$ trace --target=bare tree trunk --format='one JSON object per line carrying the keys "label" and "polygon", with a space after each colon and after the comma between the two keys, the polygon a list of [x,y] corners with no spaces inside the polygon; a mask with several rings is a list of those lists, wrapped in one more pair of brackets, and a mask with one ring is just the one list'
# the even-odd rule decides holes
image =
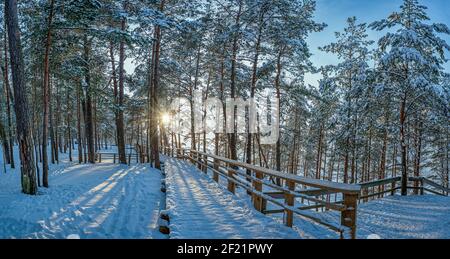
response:
{"label": "bare tree trunk", "polygon": [[322,124],[319,129],[319,135],[317,147],[316,162],[316,174],[315,178],[318,179],[320,179],[321,172],[322,156],[322,147],[323,129]]}
{"label": "bare tree trunk", "polygon": [[[414,135],[415,153],[416,151],[414,162],[414,177],[420,177],[421,162],[422,148],[422,127],[423,122],[421,118],[418,118],[421,120],[415,126],[415,137]],[[414,194],[417,195],[419,194],[419,183],[420,182],[416,181],[414,183],[414,187],[418,188],[414,190]]]}
{"label": "bare tree trunk", "polygon": [[[233,100],[236,96],[236,77],[237,55],[239,47],[240,29],[241,24],[240,21],[242,12],[242,8],[243,4],[242,0],[239,0],[239,6],[237,16],[236,14],[235,27],[237,28],[235,34],[233,38],[233,42],[231,62],[231,75],[230,79],[231,97]],[[230,159],[237,160],[237,152],[236,147],[237,135],[235,132],[235,116],[231,116],[233,119],[233,128],[234,132],[229,134],[228,134],[230,146],[229,144]],[[235,113],[235,107],[233,107],[233,113]]]}
{"label": "bare tree trunk", "polygon": [[[258,31],[257,37],[255,45],[255,51],[253,61],[252,74],[250,94],[250,98],[254,98],[255,94],[256,86],[258,78],[257,76],[259,59],[261,42],[262,38],[262,34],[264,27],[264,17],[266,10],[264,7],[260,11]],[[252,143],[253,135],[254,134],[250,133],[250,128],[249,127],[247,136],[246,155],[246,164],[253,164],[252,151]],[[247,169],[246,172],[247,175],[251,176],[251,170]],[[251,182],[251,178],[247,178],[247,182]],[[249,109],[249,117],[251,111]],[[250,192],[247,193],[250,194]]]}
{"label": "bare tree trunk", "polygon": [[[281,103],[281,78],[282,66],[281,59],[284,51],[284,47],[281,47],[278,54],[276,66],[276,71],[277,69],[275,80],[276,95],[280,103]],[[281,171],[281,133],[280,131],[280,135],[276,143],[275,151],[276,169],[277,171]],[[277,185],[281,185],[281,181],[280,178],[277,178]],[[279,108],[278,111],[278,118],[280,118],[281,112]]]}
{"label": "bare tree trunk", "polygon": [[93,123],[92,108],[92,91],[90,83],[90,67],[89,63],[90,55],[90,43],[88,39],[86,34],[84,37],[84,52],[83,54],[85,63],[84,72],[85,79],[84,83],[85,91],[85,121],[85,132],[87,145],[88,155],[88,162],[94,164],[95,162],[95,158],[94,135]]}
{"label": "bare tree trunk", "polygon": [[72,108],[71,101],[69,98],[69,90],[67,86],[66,93],[67,111],[66,124],[67,122],[67,134],[68,136],[67,141],[67,145],[69,153],[69,159],[71,163],[73,161],[72,154],[72,144],[71,146],[72,140],[71,132],[72,130],[71,126]]}
{"label": "bare tree trunk", "polygon": [[42,151],[43,157],[42,161],[43,179],[43,186],[47,188],[49,187],[48,180],[48,159],[47,152],[48,136],[49,118],[50,92],[49,81],[50,77],[49,66],[49,58],[51,46],[52,36],[52,29],[51,29],[53,17],[54,7],[54,0],[50,0],[50,9],[48,19],[47,36],[45,48],[44,63],[43,93],[43,115],[42,138]]}
{"label": "bare tree trunk", "polygon": [[78,158],[78,162],[81,164],[83,161],[82,140],[82,136],[81,121],[81,104],[80,95],[81,88],[80,90],[81,85],[79,83],[76,87],[77,101],[77,140]]}
{"label": "bare tree trunk", "polygon": [[[151,108],[151,145],[152,155],[155,161],[155,168],[161,169],[159,155],[159,149],[158,145],[159,140],[158,127],[158,119],[159,115],[158,110],[158,97],[157,99],[159,84],[159,73],[161,41],[162,36],[161,29],[158,24],[155,28],[155,38],[153,66],[152,81],[151,87],[152,91]],[[162,0],[159,7],[159,11],[163,13],[165,5],[165,0]]]}
{"label": "bare tree trunk", "polygon": [[55,95],[56,102],[56,106],[55,123],[56,127],[55,128],[55,148],[54,146],[55,157],[56,163],[59,164],[59,153],[62,152],[61,147],[60,127],[60,89],[59,91],[60,87],[57,85],[56,86],[56,97]]}
{"label": "bare tree trunk", "polygon": [[401,100],[400,115],[400,136],[401,152],[402,172],[401,189],[401,193],[402,197],[407,195],[407,190],[408,174],[407,169],[408,171],[407,164],[407,148],[405,132],[406,113],[405,108],[406,110],[406,97],[407,93],[405,93],[402,102]]}
{"label": "bare tree trunk", "polygon": [[[118,84],[119,88],[118,97],[118,107],[116,124],[117,132],[118,147],[119,161],[122,165],[127,163],[126,159],[125,142],[124,111],[123,113],[124,100],[124,73],[125,51],[124,40],[122,39],[119,45],[119,80]],[[121,22],[121,30],[124,32],[126,29],[126,21],[124,17]]]}
{"label": "bare tree trunk", "polygon": [[5,9],[9,40],[9,48],[13,80],[13,84],[15,101],[14,106],[16,117],[17,138],[19,145],[21,164],[21,173],[22,191],[27,194],[35,195],[37,193],[36,172],[34,161],[32,138],[32,133],[30,130],[29,109],[27,97],[27,91],[25,81],[25,67],[23,59],[22,49],[17,10],[17,0],[7,0],[5,3]]}
{"label": "bare tree trunk", "polygon": [[4,67],[2,67],[3,74],[4,80],[4,86],[6,102],[6,107],[8,122],[8,127],[7,131],[8,137],[8,141],[7,141],[9,145],[8,149],[9,153],[5,153],[6,160],[13,170],[15,168],[14,153],[14,142],[12,134],[12,130],[13,126],[12,127],[11,110],[11,102],[12,98],[9,80],[8,52],[6,29],[5,25],[4,40],[4,55],[5,53],[4,62]]}

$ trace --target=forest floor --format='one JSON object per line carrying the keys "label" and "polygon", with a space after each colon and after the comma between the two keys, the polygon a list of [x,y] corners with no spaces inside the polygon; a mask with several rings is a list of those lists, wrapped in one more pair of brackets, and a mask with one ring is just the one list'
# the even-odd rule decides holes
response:
{"label": "forest floor", "polygon": [[63,154],[60,165],[50,165],[49,181],[50,189],[40,188],[38,196],[30,196],[22,194],[20,188],[20,170],[8,170],[6,174],[0,173],[0,238],[165,238],[165,236],[159,233],[157,223],[160,209],[164,202],[162,193],[160,192],[161,178],[161,173],[144,165],[124,165],[110,164],[80,165],[68,162],[67,156]]}

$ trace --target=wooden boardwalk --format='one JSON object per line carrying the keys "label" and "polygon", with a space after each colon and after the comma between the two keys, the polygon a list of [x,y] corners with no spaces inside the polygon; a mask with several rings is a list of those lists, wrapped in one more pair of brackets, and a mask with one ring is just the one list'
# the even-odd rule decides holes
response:
{"label": "wooden boardwalk", "polygon": [[[171,236],[178,238],[199,238],[204,237],[223,238],[259,238],[258,232],[265,230],[264,238],[283,238],[287,230],[279,231],[279,226],[273,225],[282,223],[289,228],[294,228],[294,215],[299,226],[310,228],[308,224],[314,224],[336,232],[340,238],[356,238],[357,228],[358,204],[396,194],[401,178],[397,177],[359,184],[345,184],[287,174],[229,159],[193,150],[173,149],[164,148],[163,153],[174,157],[166,159],[167,183],[167,203],[169,210]],[[422,177],[408,177],[408,189],[422,195],[429,193],[447,197],[450,190]],[[275,214],[283,217],[268,217]],[[193,233],[187,237],[185,233]],[[274,233],[274,237],[266,233]],[[334,215],[330,218],[325,215]],[[277,185],[274,181],[281,182]]]}
{"label": "wooden boardwalk", "polygon": [[242,199],[237,196],[233,195],[224,188],[220,186],[209,177],[203,174],[193,165],[185,161],[170,158],[165,160],[166,183],[167,189],[166,195],[167,205],[167,210],[170,217],[170,238],[221,239],[238,238],[263,239],[291,239],[301,237],[293,230],[285,226],[280,222],[258,212],[253,208],[251,203],[247,203]]}

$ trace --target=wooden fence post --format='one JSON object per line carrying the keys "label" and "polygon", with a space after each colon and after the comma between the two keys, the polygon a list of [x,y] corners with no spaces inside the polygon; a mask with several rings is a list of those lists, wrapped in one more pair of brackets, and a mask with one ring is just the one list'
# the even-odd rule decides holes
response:
{"label": "wooden fence post", "polygon": [[394,196],[396,191],[395,189],[396,187],[396,182],[393,182],[391,186],[392,190],[391,192],[391,196]]}
{"label": "wooden fence post", "polygon": [[217,172],[219,169],[219,163],[217,159],[215,157],[214,159],[214,167],[213,176],[213,180],[218,183],[219,181],[219,174]]}
{"label": "wooden fence post", "polygon": [[116,154],[113,155],[114,159],[113,157],[113,162],[115,165],[116,161]]}
{"label": "wooden fence post", "polygon": [[[252,198],[254,206],[255,209],[260,212],[263,212],[263,200],[261,196],[255,193],[252,193]],[[253,180],[253,188],[254,188],[256,192],[258,192],[262,193],[262,183],[256,180]],[[260,172],[255,172],[256,178],[260,180],[263,178],[263,174]]]}
{"label": "wooden fence post", "polygon": [[197,163],[197,168],[202,171],[203,171],[203,167],[201,163],[201,155],[199,153],[195,153],[195,155]]}
{"label": "wooden fence post", "polygon": [[102,161],[102,157],[101,153],[97,154],[99,155],[99,163],[103,162]]}
{"label": "wooden fence post", "polygon": [[420,195],[424,195],[424,182],[423,178],[420,178]]}
{"label": "wooden fence post", "polygon": [[[234,171],[232,170],[228,170],[228,175],[230,179],[229,178],[228,181],[228,191],[229,191],[234,194],[235,192],[235,183],[230,180],[231,179],[234,178]],[[228,163],[228,167],[231,167],[230,163],[229,165]]]}
{"label": "wooden fence post", "polygon": [[[285,209],[285,225],[289,227],[292,227],[293,225],[293,212],[290,210]],[[285,192],[285,201],[286,205],[293,207],[295,203],[295,196],[287,192]],[[295,182],[291,181],[288,180],[286,183],[289,190],[294,191],[295,189]]]}
{"label": "wooden fence post", "polygon": [[357,209],[358,193],[344,193],[343,196],[343,200],[345,208],[345,210],[341,212],[341,225],[348,227],[351,229],[351,238],[354,239],[356,238],[356,227],[357,213]]}
{"label": "wooden fence post", "polygon": [[207,167],[208,163],[208,158],[206,154],[204,156],[204,160],[203,171],[206,175],[207,174],[207,170],[208,166]]}

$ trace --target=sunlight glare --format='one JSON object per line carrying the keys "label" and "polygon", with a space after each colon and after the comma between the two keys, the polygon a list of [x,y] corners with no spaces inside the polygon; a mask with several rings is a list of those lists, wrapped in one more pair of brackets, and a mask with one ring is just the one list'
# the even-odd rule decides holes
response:
{"label": "sunlight glare", "polygon": [[164,125],[168,125],[170,123],[171,119],[170,114],[166,113],[163,113],[161,117],[162,122]]}

